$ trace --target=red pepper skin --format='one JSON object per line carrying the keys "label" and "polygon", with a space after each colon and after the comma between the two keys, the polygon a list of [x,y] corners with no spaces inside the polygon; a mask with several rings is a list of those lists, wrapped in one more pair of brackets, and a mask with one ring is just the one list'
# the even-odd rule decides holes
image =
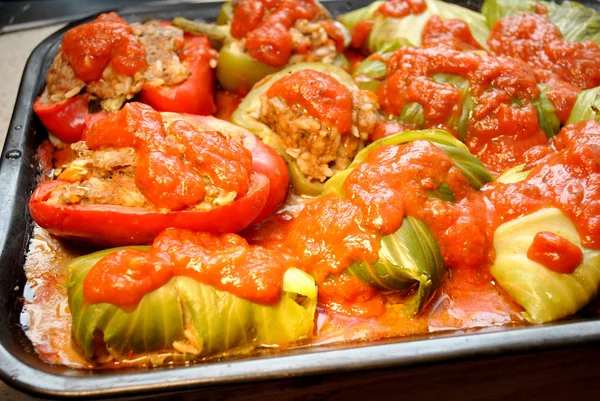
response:
{"label": "red pepper skin", "polygon": [[34,103],[33,109],[45,127],[62,141],[68,143],[73,143],[80,140],[85,126],[85,118],[89,113],[89,94],[83,94],[52,104],[46,104],[39,96]]}
{"label": "red pepper skin", "polygon": [[269,178],[270,184],[270,190],[269,197],[263,209],[253,223],[257,223],[272,215],[275,210],[285,202],[289,188],[290,182],[287,165],[281,156],[272,148],[263,143],[261,140],[249,131],[226,121],[210,116],[203,116],[184,114],[184,118],[206,128],[226,132],[233,136],[237,136],[241,137],[243,144],[252,154],[253,161],[252,162],[253,171],[263,174]]}
{"label": "red pepper skin", "polygon": [[30,213],[36,223],[54,235],[110,247],[140,244],[150,244],[156,236],[166,229],[172,227],[217,234],[238,232],[252,223],[264,208],[269,194],[269,179],[260,173],[253,173],[250,179],[248,193],[230,204],[207,211],[186,210],[163,213],[149,209],[110,205],[72,205],[52,204],[47,202],[52,191],[65,183],[59,180],[44,182],[36,188],[29,202]]}
{"label": "red pepper skin", "polygon": [[170,86],[153,86],[145,83],[140,93],[141,102],[148,104],[157,111],[165,111],[206,115],[214,114],[217,110],[214,99],[215,87],[215,73],[209,64],[213,51],[208,39],[204,36],[199,37],[186,35],[184,47],[181,52],[180,56],[182,60],[188,63],[191,74],[187,79],[178,85]]}

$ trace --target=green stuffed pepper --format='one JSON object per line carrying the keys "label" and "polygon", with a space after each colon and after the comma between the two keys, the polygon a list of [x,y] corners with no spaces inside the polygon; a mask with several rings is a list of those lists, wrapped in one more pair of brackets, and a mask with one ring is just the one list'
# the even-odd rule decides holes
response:
{"label": "green stuffed pepper", "polygon": [[346,168],[357,153],[362,149],[379,118],[377,100],[371,93],[358,89],[351,76],[339,67],[318,63],[302,63],[296,64],[266,78],[247,95],[232,116],[232,122],[251,131],[282,155],[288,164],[293,187],[300,194],[316,196],[322,192],[324,182],[336,173]]}
{"label": "green stuffed pepper", "polygon": [[[200,35],[207,35],[215,48],[220,49],[216,75],[221,87],[235,93],[249,91],[256,82],[288,65],[305,61],[331,63],[348,68],[348,62],[341,52],[349,43],[349,34],[343,26],[332,19],[328,11],[318,1],[276,2],[268,8],[261,1],[247,0],[238,2],[234,5],[230,2],[224,3],[216,25],[192,21],[180,17],[173,19],[173,24],[190,33]],[[284,13],[286,18],[280,18]]]}

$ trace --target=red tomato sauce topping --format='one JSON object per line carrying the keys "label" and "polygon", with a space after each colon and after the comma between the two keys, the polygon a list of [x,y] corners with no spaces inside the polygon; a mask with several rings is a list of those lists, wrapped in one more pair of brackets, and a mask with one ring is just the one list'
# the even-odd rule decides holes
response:
{"label": "red tomato sauce topping", "polygon": [[549,269],[558,273],[566,274],[570,274],[583,262],[583,253],[579,247],[566,239],[552,232],[539,232],[534,237],[533,242],[529,248],[526,256],[531,260],[540,264]]}
{"label": "red tomato sauce topping", "polygon": [[136,306],[144,295],[164,285],[174,276],[185,276],[256,303],[267,304],[277,303],[280,299],[283,276],[286,268],[290,266],[284,257],[276,251],[257,246],[251,246],[240,236],[233,234],[218,236],[206,233],[195,233],[187,230],[175,229],[167,229],[156,238],[151,248],[146,252],[133,249],[126,249],[112,253],[103,258],[89,271],[84,280],[84,300],[89,303],[99,303],[104,302],[122,306]]}
{"label": "red tomato sauce topping", "polygon": [[304,69],[278,80],[267,91],[267,97],[282,97],[288,105],[297,104],[303,107],[312,117],[326,122],[337,129],[342,134],[349,134],[352,126],[352,95],[348,88],[330,75],[309,69]]}
{"label": "red tomato sauce topping", "polygon": [[87,82],[94,81],[100,79],[105,68],[111,64],[117,73],[128,76],[132,76],[137,72],[143,70],[147,67],[146,54],[142,45],[137,41],[129,24],[115,13],[101,14],[95,21],[72,28],[66,33],[62,43],[63,54],[75,70],[78,77]]}
{"label": "red tomato sauce topping", "polygon": [[370,20],[365,20],[358,23],[352,30],[351,37],[352,35],[351,42],[352,46],[358,49],[360,49],[368,38],[369,35],[374,25],[374,21]]}
{"label": "red tomato sauce topping", "polygon": [[[438,244],[446,265],[450,267],[464,266],[476,268],[489,262],[490,241],[486,226],[487,220],[487,209],[481,194],[471,187],[464,175],[447,155],[428,141],[416,141],[406,145],[394,146],[381,146],[369,153],[365,162],[356,168],[347,178],[344,185],[348,198],[362,210],[364,216],[363,225],[370,227],[382,235],[391,234],[399,228],[405,215],[415,217],[427,224]],[[439,192],[442,185],[451,191],[454,197],[454,202],[446,202],[439,199]]]}
{"label": "red tomato sauce topping", "polygon": [[[401,116],[405,108],[416,102],[423,108],[424,123],[408,127],[415,129],[426,128],[444,129],[455,134],[465,141],[471,152],[478,157],[492,170],[501,171],[523,162],[522,156],[527,149],[547,142],[546,135],[539,125],[537,110],[533,103],[540,95],[534,70],[525,63],[514,58],[485,56],[472,53],[466,53],[443,46],[423,48],[402,47],[389,58],[387,77],[377,90],[382,108],[388,115]],[[562,99],[558,85],[554,85],[555,99]],[[572,104],[574,98],[570,92],[565,103]]]}
{"label": "red tomato sauce topping", "polygon": [[324,307],[330,310],[344,315],[365,317],[364,318],[381,316],[385,312],[385,307],[383,297],[375,288],[352,276],[345,274],[336,276],[332,276],[319,286],[318,297],[318,302]]}
{"label": "red tomato sauce topping", "polygon": [[526,166],[526,170],[532,169],[526,179],[514,184],[503,184],[498,182],[490,187],[488,197],[495,204],[497,224],[531,213],[546,207],[557,207],[565,213],[575,225],[580,236],[582,245],[587,248],[600,249],[600,162],[600,123],[591,120],[565,126],[553,140],[554,151],[548,144],[549,151],[543,153],[538,149],[534,150],[542,157]]}
{"label": "red tomato sauce topping", "polygon": [[[294,51],[302,53],[308,49],[294,49],[294,44],[289,29],[299,20],[312,20],[325,11],[313,0],[242,0],[235,7],[232,21],[231,30],[233,37],[240,39],[246,38],[246,47],[250,56],[266,64],[277,67],[282,67],[287,64]],[[320,21],[321,24],[336,43],[337,50],[342,50],[344,46],[344,37],[330,21]]]}
{"label": "red tomato sauce topping", "polygon": [[547,70],[535,69],[535,75],[538,82],[546,87],[546,95],[556,109],[556,113],[560,120],[561,124],[565,124],[569,117],[576,101],[579,91],[577,87],[564,80],[556,74]]}
{"label": "red tomato sauce topping", "polygon": [[427,4],[422,0],[388,0],[378,8],[377,12],[387,17],[397,18],[401,18],[411,14],[420,14],[424,12],[427,8]]}
{"label": "red tomato sauce topping", "polygon": [[535,68],[552,71],[568,82],[582,89],[589,89],[600,85],[600,47],[592,41],[580,42],[572,42],[563,40],[561,32],[545,15],[524,13],[517,15],[500,19],[494,26],[488,40],[488,44],[491,50],[498,54],[511,56],[520,58]]}
{"label": "red tomato sauce topping", "polygon": [[127,103],[123,109],[95,122],[85,133],[85,139],[88,147],[93,150],[110,147],[132,147],[137,151],[136,182],[141,191],[156,207],[177,210],[194,205],[202,201],[205,195],[204,176],[208,176],[214,185],[226,191],[235,191],[238,198],[246,194],[252,169],[252,154],[240,143],[228,139],[216,131],[199,130],[187,121],[175,121],[165,131],[161,115],[150,107],[140,103]]}
{"label": "red tomato sauce topping", "polygon": [[427,22],[422,33],[422,46],[429,46],[443,45],[458,50],[482,50],[481,46],[473,37],[469,27],[464,21],[456,19],[443,20],[438,16],[433,15]]}

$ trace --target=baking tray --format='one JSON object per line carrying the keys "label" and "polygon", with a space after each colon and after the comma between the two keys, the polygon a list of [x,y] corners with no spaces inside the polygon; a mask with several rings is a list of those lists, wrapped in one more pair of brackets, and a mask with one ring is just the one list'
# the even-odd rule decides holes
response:
{"label": "baking tray", "polygon": [[[374,341],[299,348],[280,352],[264,351],[250,357],[187,366],[140,369],[88,371],[46,364],[37,355],[19,323],[25,279],[23,266],[33,226],[27,207],[38,173],[34,158],[37,147],[48,135],[32,110],[32,104],[43,88],[45,75],[66,30],[96,17],[92,16],[70,24],[47,38],[31,54],[24,71],[9,129],[0,160],[0,377],[10,385],[32,394],[60,398],[137,395],[179,391],[237,383],[287,378],[308,375],[335,373],[447,361],[453,359],[503,354],[585,344],[600,341],[600,316],[596,314],[581,315],[559,322],[539,326],[501,327]],[[221,3],[193,3],[173,5],[145,5],[119,10],[120,14],[128,20],[169,19],[175,16],[215,20]],[[368,0],[357,1],[324,1],[325,5],[336,15],[369,4]],[[477,9],[480,1],[457,1],[462,5]],[[583,3],[599,9],[597,0]]]}

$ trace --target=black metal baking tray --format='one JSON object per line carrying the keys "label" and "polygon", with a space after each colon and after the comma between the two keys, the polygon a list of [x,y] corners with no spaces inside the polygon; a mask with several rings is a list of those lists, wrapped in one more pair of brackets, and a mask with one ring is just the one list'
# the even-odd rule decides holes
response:
{"label": "black metal baking tray", "polygon": [[[66,30],[77,24],[91,20],[94,16],[73,23],[44,40],[32,53],[27,63],[0,162],[0,377],[10,385],[32,394],[63,398],[153,394],[237,383],[352,371],[448,361],[453,359],[503,354],[593,343],[600,341],[600,315],[580,316],[547,325],[491,328],[368,342],[334,344],[327,346],[306,347],[280,352],[262,352],[252,357],[186,366],[145,369],[88,371],[46,364],[37,355],[19,324],[19,316],[22,305],[22,289],[25,283],[23,267],[33,224],[26,207],[38,174],[34,158],[36,149],[48,135],[32,110],[32,104],[43,88],[45,75]],[[219,2],[171,5],[145,5],[119,10],[120,14],[130,21],[171,18],[178,15],[196,19],[215,20],[220,6]],[[326,6],[336,15],[368,4],[368,0],[326,1]],[[459,1],[463,5],[477,9],[481,2]],[[588,1],[587,5],[599,7],[600,3]]]}

